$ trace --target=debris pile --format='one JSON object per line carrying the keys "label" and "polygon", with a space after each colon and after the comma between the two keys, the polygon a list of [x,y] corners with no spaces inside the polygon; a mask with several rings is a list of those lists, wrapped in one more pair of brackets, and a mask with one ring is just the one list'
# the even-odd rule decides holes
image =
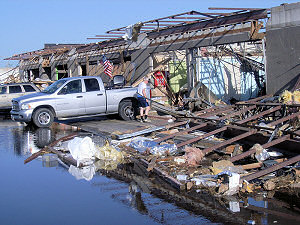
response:
{"label": "debris pile", "polygon": [[[116,169],[122,163],[137,163],[146,169],[148,176],[153,173],[175,189],[188,191],[206,189],[215,195],[233,195],[239,192],[244,193],[250,193],[261,190],[272,191],[287,187],[299,187],[299,165],[300,157],[297,152],[300,146],[300,130],[295,120],[299,120],[300,113],[297,104],[284,104],[290,101],[291,95],[298,96],[297,92],[292,94],[285,92],[281,98],[266,96],[244,102],[238,102],[233,105],[220,105],[207,108],[192,113],[170,110],[177,121],[165,124],[161,121],[159,126],[154,125],[132,132],[122,133],[115,133],[111,142],[105,141],[100,144],[94,143],[93,138],[88,136],[68,138],[67,150],[71,155],[73,160],[68,161],[77,168],[70,167],[70,173],[79,179],[83,178],[89,180],[96,171],[101,169],[110,170]],[[61,151],[66,144],[61,144],[61,140],[37,153],[37,155],[47,152],[55,153],[62,159],[69,159],[70,155],[66,156]]]}

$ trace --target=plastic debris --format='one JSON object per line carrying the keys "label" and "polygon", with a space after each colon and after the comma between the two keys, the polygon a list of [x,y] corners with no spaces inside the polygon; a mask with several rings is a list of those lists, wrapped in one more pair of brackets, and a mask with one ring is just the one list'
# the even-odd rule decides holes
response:
{"label": "plastic debris", "polygon": [[96,151],[95,145],[94,144],[91,138],[89,137],[79,138],[81,137],[75,137],[75,138],[68,142],[68,148],[72,156],[75,160],[77,160],[79,166],[79,162],[83,161],[87,161],[92,159],[93,158]]}
{"label": "plastic debris", "polygon": [[238,192],[240,183],[240,175],[237,173],[235,173],[227,171],[224,171],[220,173],[219,172],[218,177],[222,177],[223,176],[228,177],[228,179],[224,179],[225,184],[226,183],[228,182],[228,189],[225,193],[224,191],[224,195],[232,195]]}
{"label": "plastic debris", "polygon": [[199,186],[212,187],[216,187],[217,185],[217,184],[216,180],[217,176],[211,175],[201,175],[197,176],[191,179],[191,181],[195,182],[195,184]]}
{"label": "plastic debris", "polygon": [[137,138],[133,138],[129,145],[131,147],[141,152],[149,151],[151,154],[156,155],[174,155],[176,152],[177,154],[177,148],[175,144],[164,144],[160,145],[156,142],[151,139],[142,137],[135,137]]}
{"label": "plastic debris", "polygon": [[177,180],[182,181],[186,181],[188,177],[188,175],[177,175],[176,179],[177,177]]}
{"label": "plastic debris", "polygon": [[76,167],[72,165],[71,165],[68,170],[70,174],[74,176],[77,180],[84,179],[88,181],[90,181],[93,177],[95,173],[95,166],[93,165],[87,166],[80,168]]}
{"label": "plastic debris", "polygon": [[100,147],[96,146],[96,150],[95,155],[96,158],[102,160],[110,160],[118,162],[120,162],[122,161],[124,157],[122,153],[123,152],[121,152],[117,150],[107,142],[104,146]]}
{"label": "plastic debris", "polygon": [[186,161],[186,159],[182,157],[175,157],[174,160],[177,164],[184,164]]}
{"label": "plastic debris", "polygon": [[118,161],[108,160],[97,160],[94,164],[94,165],[97,171],[98,170],[105,170],[107,171],[117,169],[117,167],[119,164],[119,162]]}
{"label": "plastic debris", "polygon": [[255,158],[260,162],[264,161],[270,157],[269,153],[264,149],[262,151],[258,153],[258,151],[255,155]]}
{"label": "plastic debris", "polygon": [[153,139],[142,137],[137,137],[133,138],[129,145],[131,147],[142,153],[151,148],[152,147],[157,145],[157,143],[152,140]]}
{"label": "plastic debris", "polygon": [[156,144],[158,145],[154,146],[150,149],[150,153],[154,155],[160,155],[158,156],[167,155],[173,155],[177,153],[177,146],[174,144],[166,144],[160,145]]}
{"label": "plastic debris", "polygon": [[229,207],[232,212],[240,212],[240,208],[239,203],[238,201],[230,201],[229,203]]}

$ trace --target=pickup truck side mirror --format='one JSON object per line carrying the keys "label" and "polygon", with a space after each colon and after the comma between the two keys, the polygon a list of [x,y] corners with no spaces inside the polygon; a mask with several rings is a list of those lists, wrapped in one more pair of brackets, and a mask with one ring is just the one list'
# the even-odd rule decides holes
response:
{"label": "pickup truck side mirror", "polygon": [[113,78],[113,85],[116,86],[124,86],[125,84],[125,79],[123,75],[115,75]]}

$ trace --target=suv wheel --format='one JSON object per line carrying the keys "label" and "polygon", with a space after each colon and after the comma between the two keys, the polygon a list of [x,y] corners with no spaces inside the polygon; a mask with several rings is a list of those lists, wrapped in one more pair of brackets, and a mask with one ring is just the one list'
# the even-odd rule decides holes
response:
{"label": "suv wheel", "polygon": [[35,111],[33,115],[33,120],[34,124],[38,127],[50,127],[54,120],[54,116],[52,111],[50,109],[44,108],[40,108]]}
{"label": "suv wheel", "polygon": [[135,111],[134,105],[132,101],[124,101],[120,103],[119,108],[119,116],[124,120],[131,120],[135,119],[136,114]]}

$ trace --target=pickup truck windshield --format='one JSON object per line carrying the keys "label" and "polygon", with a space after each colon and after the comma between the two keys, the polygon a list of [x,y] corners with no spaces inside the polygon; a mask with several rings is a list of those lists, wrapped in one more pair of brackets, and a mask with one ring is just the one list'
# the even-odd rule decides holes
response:
{"label": "pickup truck windshield", "polygon": [[61,87],[66,81],[67,80],[60,80],[56,81],[56,82],[52,84],[41,92],[51,94],[53,93]]}

